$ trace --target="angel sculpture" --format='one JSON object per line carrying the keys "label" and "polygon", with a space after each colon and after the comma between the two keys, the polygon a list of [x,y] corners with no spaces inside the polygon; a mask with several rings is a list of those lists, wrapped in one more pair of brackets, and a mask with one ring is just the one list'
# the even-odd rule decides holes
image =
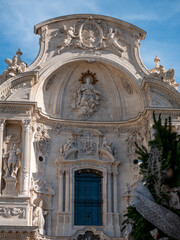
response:
{"label": "angel sculpture", "polygon": [[57,47],[60,47],[59,51],[58,49],[58,53],[59,55],[64,48],[69,46],[72,45],[72,40],[75,38],[77,38],[77,34],[75,34],[75,27],[72,27],[72,26],[68,28],[67,29],[66,25],[63,25],[61,29],[62,36],[63,34],[64,36],[63,42]]}
{"label": "angel sculpture", "polygon": [[111,45],[118,49],[120,52],[124,52],[125,50],[125,46],[122,45],[124,44],[120,44],[120,41],[123,40],[123,37],[121,32],[117,29],[113,30],[113,28],[110,28],[108,33],[107,36],[107,40],[109,43]]}
{"label": "angel sculpture", "polygon": [[12,177],[16,179],[18,170],[20,166],[20,155],[22,151],[22,149],[18,148],[16,150],[16,144],[12,144],[12,148],[4,155],[4,163],[5,177]]}

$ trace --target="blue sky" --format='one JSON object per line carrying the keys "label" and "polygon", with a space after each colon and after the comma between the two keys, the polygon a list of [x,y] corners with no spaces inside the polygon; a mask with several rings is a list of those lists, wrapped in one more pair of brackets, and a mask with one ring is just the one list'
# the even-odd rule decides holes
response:
{"label": "blue sky", "polygon": [[0,67],[0,73],[6,69],[5,58],[12,58],[19,47],[23,53],[22,59],[29,64],[34,60],[38,53],[39,47],[38,40],[39,36],[33,33],[33,26],[48,19],[64,15],[83,13],[90,13],[111,16],[131,23],[141,28],[147,32],[147,36],[141,45],[141,56],[144,63],[148,69],[152,68],[154,65],[153,59],[157,54],[161,60],[161,64],[165,66],[166,69],[173,68],[175,69],[175,76],[176,82],[180,83],[180,0],[97,0],[0,0]]}

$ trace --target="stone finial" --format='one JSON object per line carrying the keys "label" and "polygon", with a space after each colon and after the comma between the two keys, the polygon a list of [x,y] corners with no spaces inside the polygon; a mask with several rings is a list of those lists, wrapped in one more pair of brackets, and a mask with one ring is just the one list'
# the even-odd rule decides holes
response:
{"label": "stone finial", "polygon": [[160,58],[156,55],[155,59],[154,60],[155,64],[156,62],[155,68],[158,68],[159,66]]}
{"label": "stone finial", "polygon": [[22,50],[21,52],[20,47],[14,56],[12,60],[7,58],[6,60],[5,58],[5,63],[8,65],[6,70],[4,71],[3,72],[1,76],[0,74],[0,84],[4,82],[10,78],[15,76],[23,72],[25,72],[27,65],[26,63],[21,60]]}
{"label": "stone finial", "polygon": [[22,52],[20,48],[19,48],[17,52],[16,51],[16,55],[18,56],[19,59],[23,53]]}

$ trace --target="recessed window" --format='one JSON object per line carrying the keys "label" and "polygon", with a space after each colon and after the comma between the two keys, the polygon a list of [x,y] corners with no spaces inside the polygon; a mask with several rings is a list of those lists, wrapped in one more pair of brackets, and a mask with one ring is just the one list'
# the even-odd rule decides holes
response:
{"label": "recessed window", "polygon": [[102,224],[102,204],[101,183],[101,176],[100,172],[94,172],[89,170],[85,170],[80,172],[78,170],[75,174],[75,219],[75,225],[92,225],[97,226]]}

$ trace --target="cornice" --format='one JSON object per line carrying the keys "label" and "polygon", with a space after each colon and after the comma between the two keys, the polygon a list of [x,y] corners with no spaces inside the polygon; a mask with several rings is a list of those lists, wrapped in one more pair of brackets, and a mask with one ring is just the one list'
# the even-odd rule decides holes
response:
{"label": "cornice", "polygon": [[96,19],[101,19],[115,23],[116,23],[122,26],[123,27],[128,29],[132,31],[133,30],[134,30],[139,33],[139,39],[142,40],[145,38],[146,34],[146,32],[140,28],[130,23],[120,20],[116,18],[111,17],[102,15],[90,14],[75,14],[71,15],[67,15],[59,17],[58,17],[44,21],[34,26],[34,33],[36,34],[40,34],[38,30],[44,26],[54,23],[55,23],[66,20],[71,20],[86,19],[90,17],[92,17]]}

